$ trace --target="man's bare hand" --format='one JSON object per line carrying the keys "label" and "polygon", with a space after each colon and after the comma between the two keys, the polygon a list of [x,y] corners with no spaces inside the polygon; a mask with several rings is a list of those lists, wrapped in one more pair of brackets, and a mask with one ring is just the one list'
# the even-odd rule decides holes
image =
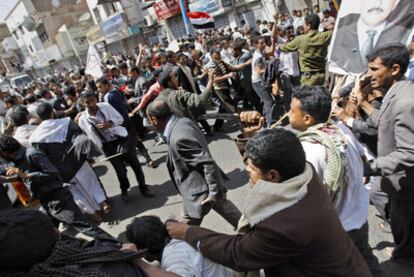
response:
{"label": "man's bare hand", "polygon": [[212,198],[208,196],[202,201],[201,205],[214,204],[216,202],[215,199]]}
{"label": "man's bare hand", "polygon": [[186,224],[181,222],[172,222],[170,221],[166,223],[166,228],[171,238],[176,239],[183,240],[189,227],[190,226]]}
{"label": "man's bare hand", "polygon": [[138,249],[137,245],[136,245],[133,243],[124,243],[126,244],[122,244],[122,246],[120,250],[123,251],[129,251],[138,253]]}
{"label": "man's bare hand", "polygon": [[252,137],[261,129],[262,129],[265,123],[265,119],[264,118],[259,112],[255,111],[246,111],[240,113],[239,117],[242,124],[243,132],[246,138],[247,137]]}
{"label": "man's bare hand", "polygon": [[346,123],[349,118],[349,116],[344,109],[339,107],[334,107],[332,111],[332,116],[334,116],[343,122]]}
{"label": "man's bare hand", "polygon": [[96,127],[99,129],[107,129],[112,127],[113,125],[114,124],[110,121],[105,121],[105,122],[97,124]]}
{"label": "man's bare hand", "polygon": [[23,179],[27,178],[30,176],[24,172],[24,171],[19,168],[15,167],[9,167],[11,168],[7,168],[6,172],[6,176],[11,176],[16,175]]}

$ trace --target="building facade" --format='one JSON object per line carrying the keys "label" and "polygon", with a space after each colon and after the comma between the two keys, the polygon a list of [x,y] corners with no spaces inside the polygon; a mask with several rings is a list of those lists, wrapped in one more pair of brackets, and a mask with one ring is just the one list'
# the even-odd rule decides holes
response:
{"label": "building facade", "polygon": [[89,11],[85,0],[47,1],[19,0],[6,17],[5,21],[10,32],[20,50],[25,61],[23,66],[25,71],[36,71],[37,74],[42,75],[58,66],[66,63],[66,66],[71,66],[76,58],[74,55],[65,55],[63,54],[56,38],[62,26],[71,26],[78,23],[81,16]]}

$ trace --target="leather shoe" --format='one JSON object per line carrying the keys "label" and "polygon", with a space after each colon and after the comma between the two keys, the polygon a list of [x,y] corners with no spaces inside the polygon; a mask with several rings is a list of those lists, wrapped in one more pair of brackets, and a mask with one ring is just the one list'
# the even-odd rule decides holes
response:
{"label": "leather shoe", "polygon": [[121,194],[121,198],[123,201],[127,201],[128,199],[128,191],[126,190],[124,191],[122,191]]}
{"label": "leather shoe", "polygon": [[146,197],[155,197],[155,192],[154,194],[146,184],[145,186],[141,187],[139,187],[139,189],[142,195]]}

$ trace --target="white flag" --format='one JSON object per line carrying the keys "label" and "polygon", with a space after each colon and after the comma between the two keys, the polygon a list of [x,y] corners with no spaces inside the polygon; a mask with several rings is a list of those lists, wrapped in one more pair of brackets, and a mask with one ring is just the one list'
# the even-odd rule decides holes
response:
{"label": "white flag", "polygon": [[93,44],[90,44],[89,47],[87,57],[86,65],[85,69],[85,73],[88,74],[92,75],[94,78],[98,78],[102,76],[103,72],[101,68],[101,64],[99,55],[95,48]]}

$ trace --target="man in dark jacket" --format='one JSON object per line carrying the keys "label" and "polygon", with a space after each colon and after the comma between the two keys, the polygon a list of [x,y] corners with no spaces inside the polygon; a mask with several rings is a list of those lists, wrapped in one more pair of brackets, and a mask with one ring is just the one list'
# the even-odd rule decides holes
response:
{"label": "man in dark jacket", "polygon": [[82,214],[75,202],[70,191],[63,185],[62,178],[59,171],[46,155],[41,150],[33,148],[27,149],[19,144],[17,140],[9,136],[4,135],[0,137],[0,154],[6,161],[14,163],[14,166],[3,167],[1,174],[11,176],[15,175],[29,184],[31,192],[34,198],[40,200],[41,205],[56,223],[62,222],[93,238],[96,234],[103,233],[99,228],[95,227],[90,217],[85,214]]}
{"label": "man in dark jacket", "polygon": [[169,146],[169,152],[167,158],[167,166],[172,181],[183,199],[183,204],[184,212],[183,217],[186,222],[193,225],[200,225],[205,215],[212,209],[213,209],[221,215],[232,225],[236,227],[241,214],[232,202],[226,199],[226,190],[224,186],[224,181],[225,175],[212,158],[206,141],[204,135],[194,122],[187,118],[178,118],[172,114],[166,101],[160,100],[156,100],[148,106],[147,113],[150,122],[162,135],[164,139]]}
{"label": "man in dark jacket", "polygon": [[250,140],[246,147],[247,169],[249,173],[251,186],[245,203],[244,214],[239,224],[239,231],[248,232],[244,235],[224,235],[206,229],[175,222],[167,223],[167,229],[172,238],[185,240],[214,262],[227,266],[237,271],[248,271],[264,269],[267,276],[371,276],[368,267],[358,251],[342,227],[333,208],[328,196],[311,165],[306,163],[305,153],[298,138],[291,132],[283,129],[263,130]]}
{"label": "man in dark jacket", "polygon": [[63,236],[55,229],[52,223],[45,215],[38,211],[17,209],[0,212],[0,276],[8,276],[51,277],[55,276],[68,277],[98,277],[102,276],[115,277],[143,277],[147,276],[172,277],[178,277],[174,274],[164,272],[139,260],[140,254],[127,247],[127,245],[122,245],[114,238],[98,236],[90,243],[84,241]]}

